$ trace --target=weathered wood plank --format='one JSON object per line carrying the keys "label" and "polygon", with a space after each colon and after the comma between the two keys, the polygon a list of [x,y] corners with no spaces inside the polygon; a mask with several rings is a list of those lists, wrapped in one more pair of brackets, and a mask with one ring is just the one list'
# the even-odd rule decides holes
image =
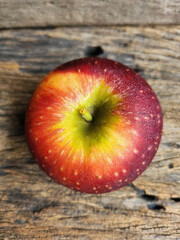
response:
{"label": "weathered wood plank", "polygon": [[[1,133],[0,146],[0,239],[83,239],[116,239],[149,240],[154,239],[167,240],[180,238],[180,160],[180,72],[180,27],[149,27],[69,28],[61,28],[49,30],[5,30],[0,32],[0,129]],[[111,193],[95,196],[76,193],[53,182],[42,172],[34,162],[26,146],[24,132],[24,116],[30,96],[43,76],[60,64],[72,59],[97,54],[119,61],[133,68],[147,79],[159,97],[162,106],[164,117],[164,132],[161,145],[155,158],[149,168],[131,185]]]}
{"label": "weathered wood plank", "polygon": [[139,24],[180,24],[180,4],[179,0],[119,0],[99,0],[95,1],[87,0],[86,1],[82,0],[37,0],[0,0],[0,28],[27,27],[37,27],[58,26],[97,25],[115,25],[132,24],[130,25]]}

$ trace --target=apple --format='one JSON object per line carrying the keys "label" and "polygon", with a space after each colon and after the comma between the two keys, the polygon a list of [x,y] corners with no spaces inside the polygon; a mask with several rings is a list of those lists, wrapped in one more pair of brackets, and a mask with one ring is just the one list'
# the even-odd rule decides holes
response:
{"label": "apple", "polygon": [[69,62],[60,66],[47,75],[42,81],[31,98],[26,117],[26,135],[29,148],[33,156],[39,165],[52,179],[61,184],[72,189],[86,193],[91,193],[96,194],[109,192],[120,188],[130,183],[138,177],[148,166],[152,160],[158,148],[162,133],[162,124],[163,122],[160,104],[153,90],[141,76],[131,69],[117,62],[102,58],[84,58]]}

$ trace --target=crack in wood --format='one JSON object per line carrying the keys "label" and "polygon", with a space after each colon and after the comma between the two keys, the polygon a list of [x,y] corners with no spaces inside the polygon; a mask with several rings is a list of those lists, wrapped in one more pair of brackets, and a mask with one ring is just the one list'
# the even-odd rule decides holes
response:
{"label": "crack in wood", "polygon": [[180,197],[173,197],[169,199],[172,200],[175,202],[180,202]]}
{"label": "crack in wood", "polygon": [[137,196],[141,198],[146,201],[157,201],[158,199],[158,197],[154,195],[146,194],[146,191],[141,189],[137,187],[132,183],[127,186],[129,186],[134,190],[135,190]]}
{"label": "crack in wood", "polygon": [[97,57],[103,54],[104,52],[103,48],[100,46],[88,46],[85,50],[85,56],[88,57]]}
{"label": "crack in wood", "polygon": [[31,208],[31,212],[34,214],[36,213],[40,213],[41,211],[49,208],[53,208],[58,206],[58,203],[54,202],[50,202],[50,203],[45,201],[44,202],[40,202],[40,203],[36,204]]}
{"label": "crack in wood", "polygon": [[152,204],[147,204],[148,209],[151,210],[166,210],[166,208],[162,205],[161,204],[151,203]]}

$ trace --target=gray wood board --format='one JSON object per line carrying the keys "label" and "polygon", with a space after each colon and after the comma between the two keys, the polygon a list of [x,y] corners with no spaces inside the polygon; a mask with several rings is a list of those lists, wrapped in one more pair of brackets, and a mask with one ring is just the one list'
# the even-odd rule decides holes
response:
{"label": "gray wood board", "polygon": [[121,25],[128,24],[132,25],[137,24],[180,24],[180,4],[179,0],[113,0],[99,0],[95,1],[89,0],[84,1],[84,0],[33,0],[0,0],[0,28],[37,27],[60,26],[75,26],[92,25],[96,26],[109,25]]}

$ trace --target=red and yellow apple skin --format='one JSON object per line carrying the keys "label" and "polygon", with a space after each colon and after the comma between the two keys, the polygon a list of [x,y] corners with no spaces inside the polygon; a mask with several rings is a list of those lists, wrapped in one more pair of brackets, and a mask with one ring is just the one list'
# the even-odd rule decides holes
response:
{"label": "red and yellow apple skin", "polygon": [[[103,193],[118,189],[128,184],[137,178],[148,166],[152,160],[158,148],[162,133],[162,114],[159,102],[154,92],[144,79],[138,74],[131,69],[117,62],[102,58],[84,58],[69,62],[57,68],[44,78],[31,98],[26,117],[26,135],[29,148],[33,156],[39,165],[52,179],[61,184],[72,189],[86,193]],[[84,118],[82,111],[86,111],[92,119]]]}

